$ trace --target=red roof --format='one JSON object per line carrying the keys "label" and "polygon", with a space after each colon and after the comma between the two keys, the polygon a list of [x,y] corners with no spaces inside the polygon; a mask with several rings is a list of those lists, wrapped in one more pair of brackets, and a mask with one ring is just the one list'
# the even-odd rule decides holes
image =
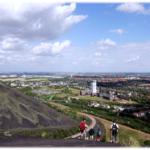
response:
{"label": "red roof", "polygon": [[144,111],[140,111],[140,113],[144,113]]}

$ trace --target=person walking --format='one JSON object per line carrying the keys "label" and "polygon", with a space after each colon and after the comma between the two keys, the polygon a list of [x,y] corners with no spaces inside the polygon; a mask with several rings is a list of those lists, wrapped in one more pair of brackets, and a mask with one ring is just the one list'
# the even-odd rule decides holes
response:
{"label": "person walking", "polygon": [[117,125],[115,120],[114,120],[112,125],[111,126],[110,131],[112,131],[111,136],[111,141],[113,144],[114,140],[114,136],[115,138],[115,143],[117,143],[117,135],[119,128],[118,123]]}
{"label": "person walking", "polygon": [[83,120],[80,125],[81,137],[82,140],[84,138],[86,141],[86,128],[88,128],[88,125],[86,123],[86,119],[84,117]]}
{"label": "person walking", "polygon": [[100,141],[101,132],[99,128],[98,128],[96,132],[97,135],[97,139],[95,140]]}
{"label": "person walking", "polygon": [[94,129],[93,128],[93,127],[89,130],[90,140],[93,140],[93,136],[95,133]]}

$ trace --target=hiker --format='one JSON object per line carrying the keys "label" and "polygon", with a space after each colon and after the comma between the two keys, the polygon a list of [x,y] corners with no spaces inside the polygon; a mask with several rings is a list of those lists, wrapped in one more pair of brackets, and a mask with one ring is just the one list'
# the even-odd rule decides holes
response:
{"label": "hiker", "polygon": [[90,140],[93,140],[93,136],[95,132],[93,128],[93,127],[89,130]]}
{"label": "hiker", "polygon": [[86,123],[86,119],[84,117],[83,120],[80,125],[81,137],[82,140],[84,136],[85,141],[86,139],[86,129],[88,126]]}
{"label": "hiker", "polygon": [[114,119],[112,126],[111,124],[110,132],[112,129],[111,141],[113,144],[114,140],[114,136],[115,138],[115,143],[117,143],[117,135],[119,127],[117,123],[116,125],[116,121]]}
{"label": "hiker", "polygon": [[99,128],[98,128],[96,132],[97,135],[97,139],[95,140],[100,141],[101,132]]}

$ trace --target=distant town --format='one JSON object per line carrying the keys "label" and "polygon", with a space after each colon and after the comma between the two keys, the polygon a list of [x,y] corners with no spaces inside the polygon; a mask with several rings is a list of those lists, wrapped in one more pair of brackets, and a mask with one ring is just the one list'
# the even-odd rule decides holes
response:
{"label": "distant town", "polygon": [[[46,99],[49,99],[54,101],[58,101],[65,100],[65,102],[69,101],[72,99],[76,99],[76,100],[80,99],[85,98],[89,100],[88,106],[92,107],[103,107],[108,109],[112,108],[116,113],[116,111],[120,112],[126,109],[131,112],[134,116],[138,117],[147,116],[150,114],[150,108],[146,105],[150,103],[150,73],[140,73],[107,73],[105,74],[91,73],[37,73],[0,73],[0,81],[9,86],[19,90],[27,88],[31,88],[26,94],[35,98],[42,102],[46,102],[43,95],[47,95]],[[125,104],[138,104],[136,103],[145,104],[145,106],[139,107],[130,107]],[[116,102],[122,104],[124,104],[120,106],[116,105],[110,105],[106,103],[109,102]],[[63,91],[65,87],[71,91],[70,95]],[[102,99],[106,101],[102,102],[97,101]]]}

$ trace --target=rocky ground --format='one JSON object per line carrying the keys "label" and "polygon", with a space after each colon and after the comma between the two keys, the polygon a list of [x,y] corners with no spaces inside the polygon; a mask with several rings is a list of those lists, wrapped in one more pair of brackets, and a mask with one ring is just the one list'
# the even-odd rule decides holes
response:
{"label": "rocky ground", "polygon": [[5,137],[7,136],[0,136],[0,147],[123,147],[123,145],[119,143],[101,142],[96,141],[82,140],[78,140],[77,138],[73,139],[49,139],[37,137],[33,137],[19,136]]}

